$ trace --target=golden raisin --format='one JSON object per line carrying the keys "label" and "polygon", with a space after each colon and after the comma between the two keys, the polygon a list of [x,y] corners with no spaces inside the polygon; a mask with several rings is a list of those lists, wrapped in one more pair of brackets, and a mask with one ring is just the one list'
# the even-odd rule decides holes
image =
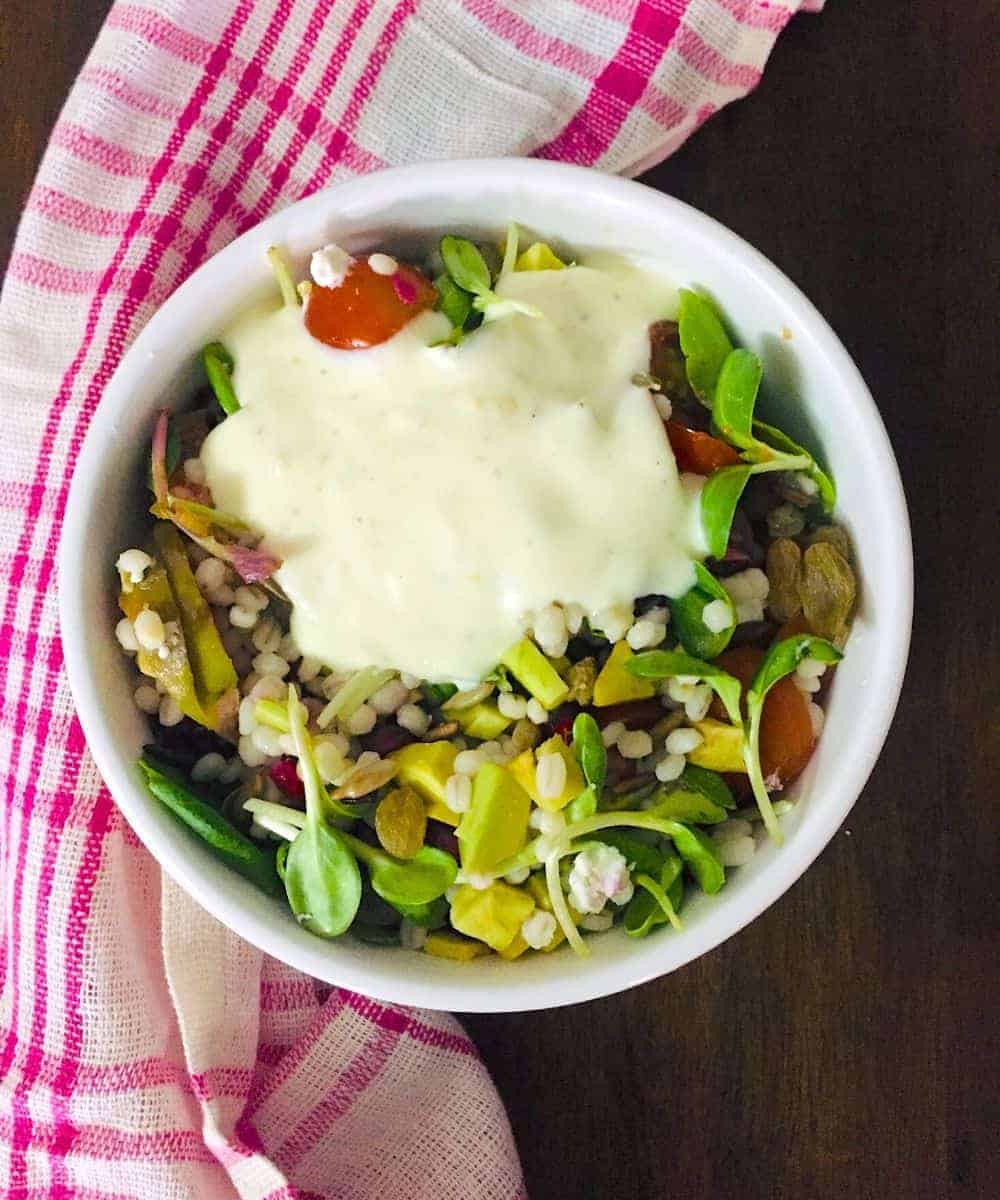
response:
{"label": "golden raisin", "polygon": [[809,626],[815,633],[836,643],[845,637],[856,596],[856,581],[853,570],[840,552],[830,542],[817,542],[807,548],[803,556],[803,567],[800,585],[802,609]]}
{"label": "golden raisin", "polygon": [[565,679],[570,688],[567,700],[586,706],[591,704],[593,697],[593,688],[597,673],[596,668],[596,660],[592,657],[587,657],[571,665],[566,674]]}
{"label": "golden raisin", "polygon": [[411,859],[419,852],[424,843],[427,820],[424,803],[412,788],[405,786],[390,791],[379,803],[375,812],[375,827],[380,843],[389,854],[400,859]]}
{"label": "golden raisin", "polygon": [[842,526],[829,524],[817,527],[804,538],[804,543],[806,547],[822,542],[831,544],[849,564],[853,561],[853,553],[849,535]]}
{"label": "golden raisin", "polygon": [[780,623],[784,623],[797,616],[801,609],[800,589],[802,566],[802,552],[797,544],[789,538],[777,538],[767,550],[766,571],[769,583],[768,607],[773,618]]}

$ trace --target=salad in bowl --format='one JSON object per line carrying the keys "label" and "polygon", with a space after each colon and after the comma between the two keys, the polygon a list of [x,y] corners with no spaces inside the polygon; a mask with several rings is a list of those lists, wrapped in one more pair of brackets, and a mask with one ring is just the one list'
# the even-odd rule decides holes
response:
{"label": "salad in bowl", "polygon": [[307,278],[296,279],[279,247],[270,248],[274,294],[239,313],[202,352],[203,382],[175,413],[159,412],[148,432],[148,473],[133,498],[144,532],[117,556],[118,643],[135,664],[134,703],[149,720],[149,740],[137,765],[148,792],[224,863],[288,908],[306,932],[463,962],[570,951],[586,957],[593,936],[619,926],[630,939],[670,938],[695,893],[717,894],[765,841],[780,845],[790,786],[807,766],[822,734],[827,684],[847,649],[859,584],[851,538],[837,519],[835,482],[812,451],[757,415],[764,363],[732,336],[722,307],[694,281],[679,289],[642,261],[535,240],[513,223],[489,239],[446,234],[403,256],[390,246],[353,254],[330,242],[314,249]]}

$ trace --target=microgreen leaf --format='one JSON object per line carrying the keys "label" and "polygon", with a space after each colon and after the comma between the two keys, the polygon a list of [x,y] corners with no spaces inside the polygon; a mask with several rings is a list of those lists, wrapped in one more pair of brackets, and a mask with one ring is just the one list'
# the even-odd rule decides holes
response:
{"label": "microgreen leaf", "polygon": [[[631,902],[625,914],[625,931],[632,937],[642,936],[655,926],[667,920],[675,930],[680,930],[682,926],[674,905],[662,883],[652,878],[649,874],[642,873],[635,876],[634,882],[650,896],[654,902],[650,912],[646,914],[645,905],[637,904],[633,911]],[[671,886],[679,876],[682,867],[681,860],[675,856],[671,856],[678,863],[677,874],[671,880]],[[660,919],[656,919],[655,908],[659,909]],[[629,917],[630,910],[632,915],[630,924]]]}
{"label": "microgreen leaf", "polygon": [[481,253],[471,241],[446,234],[441,241],[440,248],[445,267],[452,280],[463,290],[478,296],[485,295],[491,292],[491,279],[489,269]]}
{"label": "microgreen leaf", "polygon": [[836,505],[836,486],[832,477],[819,466],[814,457],[804,448],[795,442],[779,429],[760,421],[754,421],[753,429],[760,441],[785,455],[796,457],[807,457],[810,464],[802,468],[808,476],[814,480],[817,485],[821,502],[825,511],[831,512]]}
{"label": "microgreen leaf", "polygon": [[675,828],[671,831],[670,836],[678,853],[695,878],[702,890],[707,894],[716,894],[725,883],[725,871],[713,842],[697,828],[677,822],[670,822]]}
{"label": "microgreen leaf", "polygon": [[721,668],[678,651],[649,650],[639,653],[625,663],[627,671],[640,678],[656,680],[679,676],[692,676],[703,680],[719,697],[725,707],[732,723],[737,726],[742,726],[740,707],[741,684],[738,679]]}
{"label": "microgreen leaf", "polygon": [[646,810],[668,819],[690,824],[719,824],[727,818],[727,812],[703,792],[684,788],[673,788],[661,787],[655,794],[655,800]]}
{"label": "microgreen leaf", "polygon": [[514,222],[510,222],[507,227],[502,264],[500,270],[500,276],[502,277],[512,272],[515,268],[518,255],[519,231],[518,227]]}
{"label": "microgreen leaf", "polygon": [[379,848],[372,846],[349,834],[343,834],[345,842],[367,868],[372,887],[377,894],[394,907],[427,905],[441,897],[455,881],[458,869],[455,859],[448,853],[430,846],[425,846],[412,858],[405,861],[394,858]]}
{"label": "microgreen leaf", "polygon": [[201,350],[201,357],[208,381],[222,410],[228,415],[239,411],[240,406],[233,388],[231,379],[234,363],[232,356],[221,342],[216,341],[208,344]]}
{"label": "microgreen leaf", "polygon": [[550,902],[554,914],[569,944],[578,956],[584,958],[589,957],[589,952],[571,916],[562,888],[559,866],[559,854],[552,854],[545,861],[545,873]]}
{"label": "microgreen leaf", "polygon": [[702,489],[700,503],[701,523],[709,554],[712,558],[722,558],[725,554],[731,528],[737,505],[751,473],[751,467],[746,465],[724,467],[715,471],[708,477]]}
{"label": "microgreen leaf", "polygon": [[[670,601],[672,627],[685,650],[695,657],[711,661],[724,651],[729,643],[736,625],[735,607],[729,594],[714,576],[697,560],[694,565],[697,584],[680,598]],[[730,621],[728,627],[717,632],[710,630],[704,622],[703,613],[706,605],[716,600],[721,600],[729,610]]]}
{"label": "microgreen leaf", "polygon": [[744,761],[761,816],[771,838],[780,845],[783,839],[768,793],[761,769],[759,749],[760,727],[764,704],[768,692],[779,681],[794,672],[800,662],[809,657],[828,663],[837,663],[842,657],[841,652],[825,639],[802,633],[782,640],[771,647],[760,664],[747,692],[747,709],[749,728],[744,745]]}
{"label": "microgreen leaf", "polygon": [[361,900],[362,886],[358,865],[344,834],[328,822],[328,799],[319,774],[296,690],[290,685],[288,693],[288,723],[293,738],[305,789],[306,821],[304,828],[291,844],[284,863],[284,883],[290,906],[298,921],[313,933],[328,938],[336,937],[348,928],[356,915]]}
{"label": "microgreen leaf", "polygon": [[210,803],[197,794],[189,783],[172,770],[143,757],[138,762],[150,793],[206,844],[219,859],[271,895],[280,894],[280,884],[276,874],[274,858],[236,828]]}
{"label": "microgreen leaf", "polygon": [[755,355],[744,349],[734,349],[726,357],[716,383],[712,407],[712,421],[719,433],[734,446],[748,450],[755,442],[752,432],[754,410],[763,370],[761,360]]}
{"label": "microgreen leaf", "polygon": [[679,300],[678,325],[681,348],[685,356],[688,381],[695,393],[706,406],[711,407],[715,387],[724,362],[733,347],[714,306],[704,297],[690,290],[681,289]]}
{"label": "microgreen leaf", "polygon": [[449,274],[443,273],[433,281],[439,297],[435,307],[445,315],[455,330],[462,331],[472,310],[472,299],[469,293],[458,286]]}
{"label": "microgreen leaf", "polygon": [[587,784],[597,792],[603,787],[606,775],[607,753],[597,721],[588,713],[582,712],[574,719],[573,730],[573,750],[579,762]]}
{"label": "microgreen leaf", "polygon": [[280,248],[276,246],[270,246],[267,250],[266,254],[282,295],[283,303],[288,307],[297,308],[300,303],[300,296],[295,284],[291,271]]}

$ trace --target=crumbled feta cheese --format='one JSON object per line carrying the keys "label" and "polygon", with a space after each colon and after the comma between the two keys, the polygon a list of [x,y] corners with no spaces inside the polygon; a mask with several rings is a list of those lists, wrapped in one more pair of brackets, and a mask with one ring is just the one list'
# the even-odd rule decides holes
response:
{"label": "crumbled feta cheese", "polygon": [[152,565],[153,561],[151,557],[142,550],[133,548],[125,551],[118,557],[116,565],[119,572],[133,584],[141,582],[146,570]]}
{"label": "crumbled feta cheese", "polygon": [[634,889],[629,875],[627,861],[617,848],[605,844],[597,843],[587,847],[576,855],[569,877],[569,899],[578,911],[585,914],[602,912],[607,899],[618,905],[626,904],[632,897]]}
{"label": "crumbled feta cheese", "polygon": [[329,244],[313,252],[310,263],[310,273],[316,285],[328,288],[336,288],[342,283],[354,260],[345,250],[334,244]]}
{"label": "crumbled feta cheese", "polygon": [[392,276],[398,271],[398,263],[396,259],[384,253],[374,253],[368,256],[368,265],[375,274],[385,276]]}
{"label": "crumbled feta cheese", "polygon": [[521,935],[532,949],[540,950],[548,945],[556,931],[557,923],[553,915],[537,907],[523,923],[521,929]]}
{"label": "crumbled feta cheese", "polygon": [[716,599],[705,605],[702,611],[702,622],[711,633],[719,633],[729,628],[732,623],[732,614],[729,606],[724,600]]}

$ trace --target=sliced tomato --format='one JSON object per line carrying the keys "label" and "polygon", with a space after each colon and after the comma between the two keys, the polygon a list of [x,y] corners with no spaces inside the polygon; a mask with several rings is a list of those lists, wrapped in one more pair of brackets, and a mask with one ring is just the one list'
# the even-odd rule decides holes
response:
{"label": "sliced tomato", "polygon": [[738,464],[740,460],[737,451],[725,442],[707,433],[691,429],[676,420],[669,420],[664,423],[679,471],[707,475],[719,468]]}
{"label": "sliced tomato", "polygon": [[[762,771],[765,778],[776,773],[783,786],[791,783],[805,768],[813,751],[815,739],[808,707],[809,700],[795,685],[791,677],[786,677],[773,686],[766,697],[762,714],[759,745]],[[716,664],[740,680],[745,692],[764,656],[763,651],[753,647],[740,647],[725,652],[715,660]],[[725,719],[725,712],[718,714],[720,719]]]}
{"label": "sliced tomato", "polygon": [[379,275],[370,267],[367,259],[361,258],[354,261],[341,284],[334,289],[314,285],[310,290],[305,309],[305,324],[311,335],[321,342],[338,349],[363,349],[382,343],[398,332],[413,318],[433,305],[438,295],[432,284],[416,269],[402,264],[392,276]]}

